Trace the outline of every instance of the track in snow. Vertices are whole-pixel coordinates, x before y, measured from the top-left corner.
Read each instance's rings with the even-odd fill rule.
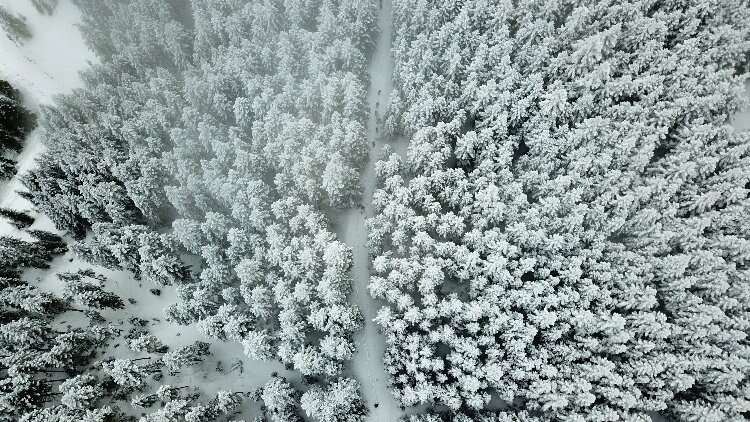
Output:
[[[391,0],[383,0],[380,7],[378,21],[380,32],[369,66],[370,84],[367,98],[370,111],[368,122],[368,142],[371,147],[368,162],[361,175],[362,197],[361,201],[363,208],[356,208],[335,212],[333,217],[338,237],[352,248],[353,258],[352,278],[353,282],[352,300],[360,309],[364,317],[364,327],[355,337],[357,351],[350,365],[348,373],[360,382],[362,395],[370,412],[367,421],[396,421],[405,413],[392,395],[388,386],[388,377],[383,364],[383,355],[385,348],[385,338],[378,331],[378,326],[372,321],[381,305],[371,297],[368,290],[370,261],[367,245],[367,237],[366,218],[373,215],[372,197],[376,187],[374,164],[379,158],[383,147],[389,140],[381,138],[382,130],[378,128],[378,116],[383,116],[392,87],[393,60],[391,54],[392,22]]]

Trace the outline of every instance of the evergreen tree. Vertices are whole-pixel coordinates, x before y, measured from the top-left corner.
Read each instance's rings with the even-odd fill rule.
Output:
[[[296,414],[296,409],[298,401],[298,394],[290,384],[285,379],[278,377],[274,377],[262,387],[260,396],[266,408],[266,413],[272,422],[292,422],[299,421],[302,419]]]
[[[12,237],[0,237],[0,261],[4,268],[12,269],[21,268],[49,268],[49,262],[53,257],[53,252],[60,251],[55,249],[49,250],[43,243],[37,242],[28,242]]]
[[[113,293],[103,290],[107,278],[97,273],[90,269],[80,270],[75,273],[58,273],[57,276],[64,284],[63,293],[63,298],[74,301],[90,308],[101,309],[123,309],[125,306],[121,298]]]
[[[7,180],[12,178],[16,174],[17,170],[15,161],[4,157],[0,157],[0,180]]]
[[[341,378],[325,388],[318,386],[314,386],[303,394],[301,400],[301,406],[307,415],[317,421],[324,422],[354,422],[366,420],[367,410],[359,395],[359,385],[356,380],[349,378]]]
[[[0,79],[0,155],[6,155],[10,153],[17,153],[21,151],[24,140],[36,125],[36,116],[23,106],[20,92],[14,88],[6,81]],[[11,14],[5,9],[0,6],[0,25],[11,37],[20,36],[24,33],[25,23]],[[9,157],[4,156],[0,158],[0,179],[10,179],[16,172],[15,162]],[[16,30],[22,31],[17,35],[13,35]],[[13,217],[10,215],[2,214],[6,217]]]
[[[71,409],[92,409],[96,408],[97,401],[101,399],[104,395],[104,391],[97,378],[90,374],[83,374],[70,378],[59,385],[59,391],[63,394],[60,401],[63,405]]]
[[[115,359],[107,362],[102,362],[102,370],[111,377],[116,384],[127,391],[138,391],[144,384],[148,373],[143,367],[137,364],[135,360],[131,359]]]
[[[16,211],[11,209],[4,208],[0,208],[0,216],[10,220],[11,224],[20,229],[26,228],[34,223],[34,218],[23,212]]]
[[[145,281],[149,281],[160,286],[165,286],[188,281],[190,277],[189,267],[184,264],[178,255],[177,251],[174,247],[174,241],[171,237],[154,233],[143,232],[138,239],[140,246],[138,250],[139,258],[139,272]]]
[[[197,341],[192,344],[178,348],[173,351],[167,352],[162,356],[162,360],[166,368],[171,371],[176,372],[185,367],[199,364],[204,360],[206,356],[210,355],[209,344],[201,341]]]
[[[66,253],[68,250],[67,246],[63,238],[56,234],[47,231],[39,230],[25,230],[25,232],[37,240],[37,243],[50,253],[54,255],[60,255]]]
[[[31,0],[32,4],[40,14],[48,15],[52,15],[57,7],[60,0]]]
[[[130,340],[129,345],[130,349],[137,352],[152,353],[165,353],[169,348],[161,342],[156,336],[149,334],[145,334]]]

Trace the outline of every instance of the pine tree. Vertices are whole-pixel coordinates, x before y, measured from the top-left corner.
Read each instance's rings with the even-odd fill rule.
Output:
[[[0,414],[7,418],[19,417],[25,413],[40,407],[48,399],[50,392],[50,385],[40,380],[34,378],[28,375],[18,375],[14,376],[10,376],[0,379]]]
[[[104,390],[96,377],[90,374],[83,374],[70,378],[59,385],[59,391],[63,394],[60,401],[63,405],[71,409],[92,409],[96,408],[97,401],[101,399],[104,395]]]
[[[144,385],[147,374],[143,367],[139,366],[133,359],[115,359],[108,362],[102,362],[102,370],[111,377],[116,384],[128,391],[138,391]]]
[[[157,402],[158,398],[157,394],[137,394],[132,396],[130,403],[134,408],[140,408],[142,409],[150,407]]]
[[[9,151],[20,152],[24,140],[36,125],[36,116],[22,105],[21,93],[4,80],[0,80],[0,152],[5,153]],[[0,8],[0,26],[12,37],[30,38],[31,34],[24,31],[25,23],[11,14],[5,8]],[[21,31],[14,35],[16,29]]]
[[[25,228],[33,224],[35,220],[34,218],[25,213],[5,208],[0,208],[0,217],[3,217],[9,220],[13,225],[19,229]]]
[[[161,401],[167,402],[177,400],[183,398],[181,394],[181,390],[188,387],[177,387],[167,384],[163,384],[159,386],[156,394]]]
[[[173,372],[177,372],[182,368],[187,366],[196,365],[202,362],[206,356],[210,355],[209,344],[204,342],[196,341],[195,343],[175,349],[174,351],[167,352],[162,356],[162,360],[166,368]]]
[[[149,281],[160,286],[166,286],[178,283],[183,283],[190,279],[190,273],[188,267],[180,259],[173,245],[174,241],[171,237],[152,233],[145,232],[141,234],[138,240],[140,245],[138,251],[140,263],[139,266],[139,272],[145,281]]]
[[[16,352],[25,348],[33,350],[40,350],[46,348],[53,337],[53,331],[50,326],[48,320],[35,318],[23,317],[18,319],[4,324],[0,326],[0,344],[3,350],[12,352]]]
[[[40,14],[48,15],[52,15],[57,7],[60,0],[31,0],[33,5]]]
[[[164,345],[157,337],[151,334],[145,334],[130,340],[129,344],[129,348],[135,352],[154,353],[164,353],[168,350],[168,346]]]
[[[342,378],[323,388],[319,386],[314,386],[303,394],[301,400],[301,406],[307,415],[315,420],[322,422],[347,422],[364,421],[367,414],[367,410],[359,395],[359,385],[356,380],[349,378]]]
[[[80,270],[75,273],[58,273],[57,276],[64,284],[63,293],[63,298],[74,301],[90,308],[101,309],[123,309],[125,305],[122,299],[113,293],[103,290],[107,278],[97,273],[90,269]]]
[[[50,253],[54,255],[60,255],[66,253],[68,250],[67,246],[63,238],[51,232],[40,230],[25,230],[25,232],[37,240],[37,243]]]
[[[0,237],[0,258],[5,268],[49,268],[49,262],[53,257],[52,252],[45,247],[45,245],[37,242],[28,242],[12,237]]]
[[[52,294],[26,284],[3,288],[0,292],[0,301],[3,305],[18,309],[28,313],[47,316],[54,316],[66,310],[65,302]]]
[[[264,385],[261,390],[261,398],[266,408],[266,413],[272,422],[300,421],[301,419],[296,413],[297,393],[294,389],[285,379],[278,377],[272,377],[271,380]]]
[[[17,171],[16,162],[11,159],[3,157],[0,157],[0,180],[9,180],[15,175]]]

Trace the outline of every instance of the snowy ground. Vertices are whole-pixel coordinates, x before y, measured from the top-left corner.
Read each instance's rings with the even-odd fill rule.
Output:
[[[0,37],[0,74],[15,84],[22,87],[32,103],[50,103],[55,94],[66,92],[80,85],[79,71],[86,67],[87,63],[95,60],[94,56],[85,45],[81,35],[75,26],[80,20],[80,12],[71,0],[62,0],[52,16],[40,15],[28,0],[0,0],[0,4],[10,11],[25,17],[33,35],[32,39],[19,46],[5,36]]]

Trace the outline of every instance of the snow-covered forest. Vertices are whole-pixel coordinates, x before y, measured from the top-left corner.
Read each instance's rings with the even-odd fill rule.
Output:
[[[750,419],[750,106],[746,83],[750,70],[750,4],[745,0],[225,0],[0,0],[0,253],[0,422],[343,422],[742,421]]]

